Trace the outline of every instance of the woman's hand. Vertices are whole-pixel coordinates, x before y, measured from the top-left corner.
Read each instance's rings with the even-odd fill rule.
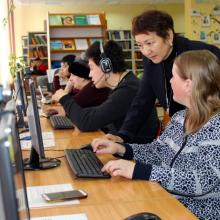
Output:
[[[105,138],[97,138],[92,141],[92,145],[94,152],[101,154],[109,153],[112,154],[116,154],[116,153],[122,156],[124,155],[125,151],[125,147],[122,145],[109,140]]]
[[[109,140],[116,142],[124,143],[122,142],[124,142],[122,138],[118,136],[114,135],[113,135],[109,133],[110,134],[105,134],[107,135],[103,136]]]
[[[120,159],[121,160],[114,160],[110,161],[106,164],[104,166],[102,169],[102,172],[106,171],[107,172],[112,176],[121,176],[125,177],[129,179],[132,179],[133,174],[134,170],[135,164],[133,161],[129,161]]]
[[[60,90],[57,90],[55,94],[52,96],[52,100],[59,102],[59,101],[63,96],[67,94],[63,89],[58,89]]]

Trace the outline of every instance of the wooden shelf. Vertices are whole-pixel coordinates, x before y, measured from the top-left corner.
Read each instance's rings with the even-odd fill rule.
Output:
[[[48,13],[47,31],[48,33],[48,48],[49,68],[53,68],[52,62],[55,60],[58,61],[62,59],[67,53],[71,53],[79,56],[83,52],[95,41],[105,41],[107,37],[106,32],[106,24],[105,13],[93,13],[83,14],[61,13]],[[63,21],[68,17],[69,21]],[[70,22],[70,24],[66,25],[65,22]],[[80,22],[84,22],[84,24],[80,24]],[[68,49],[61,49],[63,48],[70,48]]]

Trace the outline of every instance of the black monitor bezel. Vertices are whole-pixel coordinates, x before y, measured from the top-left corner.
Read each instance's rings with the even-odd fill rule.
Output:
[[[25,220],[30,220],[30,213],[28,203],[26,188],[26,183],[24,173],[22,157],[21,148],[19,140],[19,136],[16,124],[16,121],[14,109],[14,103],[12,102],[7,104],[4,112],[2,112],[3,117],[9,117],[4,119],[6,123],[3,122],[4,131],[2,131],[0,150],[0,176],[4,178],[0,178],[1,183],[0,186],[2,190],[2,197],[3,201],[1,205],[3,206],[4,212],[4,220],[21,220],[19,216],[19,207],[16,192],[16,185],[15,181],[13,165],[11,159],[11,155],[12,153],[9,148],[3,144],[7,142],[11,137],[12,139],[13,149],[14,153],[13,155],[17,165],[18,165],[17,169],[21,173],[22,189],[24,191],[25,213]],[[4,123],[6,125],[4,128]],[[1,215],[1,220],[3,218]]]
[[[52,168],[59,166],[61,162],[59,159],[53,158],[46,158],[45,155],[44,147],[43,142],[42,133],[38,108],[36,93],[35,85],[33,80],[29,78],[29,87],[31,98],[30,102],[28,104],[27,113],[29,128],[30,134],[32,131],[32,126],[36,132],[36,134],[31,134],[32,142],[31,150],[29,158],[24,160],[24,169],[29,170],[49,169]],[[34,116],[34,120],[32,121],[29,115],[30,114],[34,114],[30,116]],[[34,139],[34,142],[32,138],[37,138],[37,140]]]

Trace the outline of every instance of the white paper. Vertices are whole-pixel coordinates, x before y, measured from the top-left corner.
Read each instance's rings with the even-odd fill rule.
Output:
[[[88,49],[88,43],[86,39],[75,39],[75,45],[77,50],[84,50]]]
[[[50,207],[55,206],[66,205],[79,204],[79,200],[71,200],[60,202],[47,202],[42,198],[42,194],[45,193],[49,193],[56,192],[73,190],[73,188],[71,184],[60,184],[56,185],[38,186],[31,187],[27,187],[27,192],[29,207],[31,208],[35,208]]]
[[[100,20],[99,15],[87,15],[87,19],[89,24],[94,25],[100,25],[101,24]]]
[[[87,214],[81,213],[79,214],[63,215],[55,216],[51,216],[41,217],[31,218],[31,220],[88,220],[87,216],[85,215]]]
[[[46,140],[47,139],[54,139],[54,135],[53,132],[42,132],[42,138]],[[20,134],[20,139],[24,138],[28,136],[30,136],[30,132],[25,132]]]
[[[22,140],[20,141],[21,147],[22,150],[26,150],[31,149],[32,144],[31,141],[32,140]],[[55,141],[53,139],[49,139],[47,140],[43,140],[44,149],[45,148],[51,148],[55,146]]]
[[[50,148],[55,146],[55,143],[54,136],[53,132],[42,132],[42,136],[44,148]],[[21,133],[20,135],[20,139],[21,149],[24,150],[31,149],[31,145],[32,146],[31,140],[22,140],[23,138],[28,137],[30,136],[30,132],[24,132],[26,133]]]

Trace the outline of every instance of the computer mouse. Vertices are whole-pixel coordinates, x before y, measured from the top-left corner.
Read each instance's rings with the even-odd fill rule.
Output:
[[[138,213],[130,216],[123,220],[160,220],[162,219],[155,214],[147,212],[140,212],[142,213]]]
[[[58,111],[54,109],[51,109],[47,111],[44,113],[48,116],[46,117],[50,117],[50,116],[58,114]]]
[[[84,149],[93,151],[92,145],[90,143],[88,144],[83,145],[79,148],[81,149]]]

